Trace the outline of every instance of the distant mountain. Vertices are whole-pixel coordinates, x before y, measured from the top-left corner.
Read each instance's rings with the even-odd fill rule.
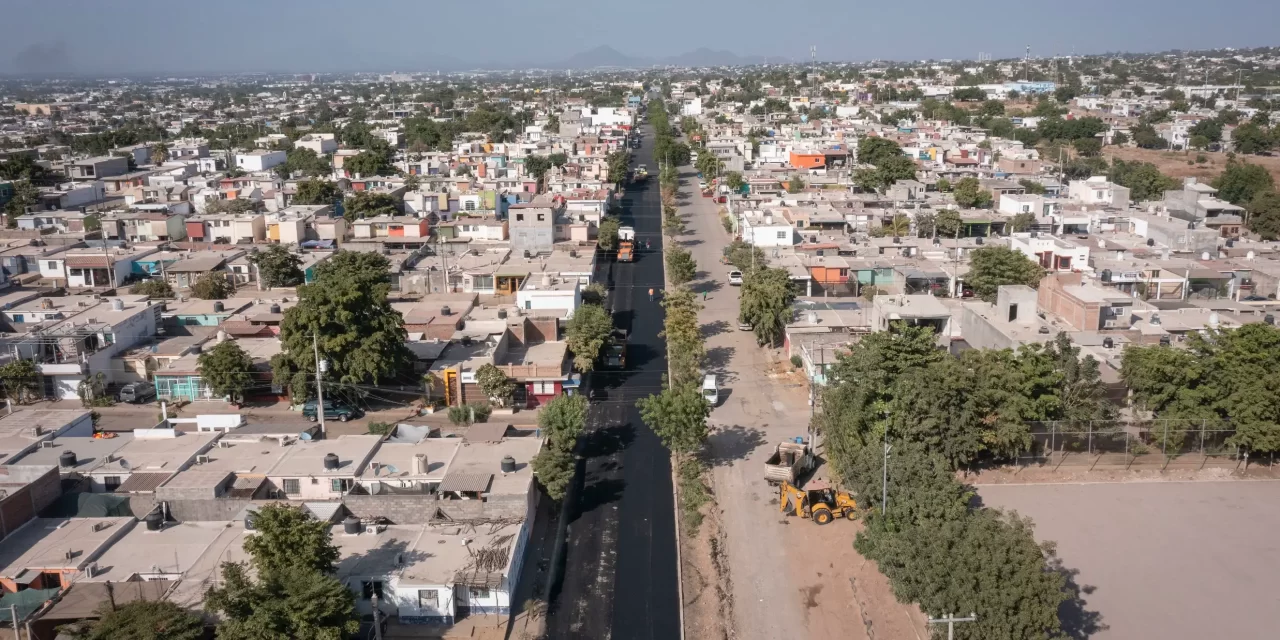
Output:
[[[551,66],[558,68],[575,69],[585,69],[603,67],[640,67],[649,65],[648,61],[628,56],[607,45],[602,45],[584,52],[579,53]]]
[[[679,55],[660,60],[660,64],[689,67],[736,66],[763,64],[764,58],[755,56],[740,56],[730,51],[724,50],[712,50],[704,47]]]

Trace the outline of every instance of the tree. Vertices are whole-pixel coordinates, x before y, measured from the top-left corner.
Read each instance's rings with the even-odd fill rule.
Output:
[[[33,360],[23,359],[17,359],[0,366],[0,391],[5,399],[11,400],[18,404],[22,404],[40,399],[42,395],[41,380],[38,368]]]
[[[375,151],[368,150],[347,159],[343,163],[343,169],[352,175],[356,175],[365,177],[395,174],[396,170],[389,158],[388,154]]]
[[[1116,131],[1112,136],[1111,142],[1113,145],[1120,146],[1126,145],[1129,141],[1129,136],[1121,131]]]
[[[322,176],[330,174],[332,170],[331,162],[328,157],[322,157],[313,150],[305,147],[296,147],[287,151],[286,162],[274,168],[282,178],[287,178],[293,175],[316,176]]]
[[[553,167],[562,168],[568,163],[568,156],[562,152],[551,153],[548,159]]]
[[[1028,231],[1032,226],[1036,224],[1037,219],[1034,213],[1027,212],[1023,212],[1015,215],[1010,222],[1010,231],[1017,233]]]
[[[868,136],[860,139],[857,148],[857,162],[879,166],[889,159],[903,156],[902,148],[895,142],[885,138]]]
[[[202,274],[191,287],[191,292],[194,297],[206,300],[221,300],[231,297],[235,292],[235,286],[227,276],[226,272],[212,271]]]
[[[949,192],[952,187],[951,182],[945,178],[939,178],[936,183],[937,190],[940,192]]]
[[[608,170],[608,179],[614,183],[621,184],[626,177],[628,170],[630,161],[628,152],[624,151],[618,151],[609,154],[606,158]]]
[[[734,239],[724,250],[727,262],[743,273],[747,273],[754,269],[768,266],[768,259],[764,251],[758,246],[747,243],[740,239]]]
[[[1177,180],[1161,173],[1154,164],[1137,161],[1127,162],[1116,158],[1108,174],[1108,180],[1130,189],[1130,198],[1135,202],[1149,201],[1162,199],[1164,191],[1176,188],[1179,184]]]
[[[992,206],[993,198],[990,192],[982,188],[977,178],[971,177],[965,177],[958,181],[953,190],[953,195],[958,205],[965,208],[988,208]]]
[[[896,214],[887,222],[883,222],[879,231],[881,236],[900,237],[904,237],[910,233],[911,218],[903,214]],[[928,224],[933,224],[932,219]]]
[[[982,100],[986,98],[986,93],[976,86],[974,87],[963,87],[952,91],[951,97],[956,100],[969,102]]]
[[[593,282],[582,289],[582,304],[588,304],[603,305],[607,298],[608,292],[606,285],[599,282]]]
[[[536,180],[540,182],[553,165],[547,157],[538,155],[532,155],[525,158],[524,163],[525,172]]]
[[[1258,195],[1265,192],[1274,190],[1275,186],[1274,178],[1267,169],[1259,165],[1229,160],[1223,172],[1212,182],[1212,186],[1218,190],[1218,197],[1238,205],[1243,205],[1251,201]]]
[[[400,214],[399,207],[402,203],[390,194],[367,191],[356,192],[352,197],[347,198],[344,205],[344,217],[350,222],[360,219],[382,216],[394,216]]]
[[[977,296],[989,302],[995,302],[998,287],[1004,285],[1024,285],[1037,288],[1045,270],[1016,250],[1005,247],[988,246],[971,251],[970,270],[965,280]]]
[[[665,251],[667,274],[672,284],[676,286],[680,286],[693,280],[696,274],[697,265],[689,251],[679,247],[674,247]]]
[[[698,451],[706,440],[707,435],[706,420],[710,414],[710,406],[695,383],[668,385],[658,394],[643,398],[637,403],[644,421],[661,439],[665,447],[679,458]]]
[[[296,193],[291,203],[298,205],[330,205],[342,198],[342,192],[336,183],[318,179],[308,179],[297,182]]]
[[[774,344],[781,338],[787,324],[791,319],[792,310],[791,306],[795,299],[795,290],[789,274],[784,268],[760,268],[745,273],[740,299],[740,321],[751,325],[760,345]]]
[[[786,185],[786,188],[789,193],[799,193],[805,188],[805,184],[802,178],[797,174],[793,174],[789,179]]]
[[[202,381],[206,384],[214,396],[231,398],[231,402],[243,402],[245,392],[253,386],[254,382],[252,371],[254,366],[253,359],[233,340],[226,340],[201,353],[198,359],[198,367]]]
[[[1073,140],[1072,145],[1080,156],[1093,157],[1099,155],[1101,151],[1102,143],[1099,138],[1080,138]]]
[[[204,214],[241,214],[253,211],[257,209],[257,203],[251,200],[234,198],[216,200],[207,203],[204,207]]]
[[[619,220],[615,218],[607,218],[601,221],[597,236],[598,246],[605,251],[612,251],[617,247],[619,234],[620,224]]]
[[[98,612],[100,618],[93,622],[86,632],[75,636],[81,640],[202,640],[204,636],[204,621],[198,616],[176,604],[166,601],[136,600],[113,608],[109,603],[103,605]]]
[[[282,353],[273,358],[273,376],[278,385],[288,381],[294,396],[306,397],[309,380],[314,380],[313,335],[317,342],[320,355],[331,364],[325,379],[328,383],[357,384],[374,384],[394,377],[409,367],[414,358],[404,344],[407,336],[401,314],[390,306],[388,299],[390,288],[387,259],[377,253],[340,251],[318,265],[313,283],[297,287],[298,303],[285,311],[280,330]]]
[[[261,574],[280,574],[292,569],[303,569],[327,574],[333,573],[340,556],[340,551],[332,542],[329,523],[316,519],[301,507],[282,503],[273,503],[258,508],[253,520],[255,535],[244,537],[244,550],[250,557],[253,565]]]
[[[1022,179],[1018,182],[1026,191],[1026,193],[1036,195],[1043,195],[1045,192],[1045,188],[1043,184],[1034,180],[1028,179]]]
[[[131,286],[129,292],[136,295],[145,295],[151,298],[170,298],[174,297],[174,292],[171,286],[167,281],[160,279],[147,279],[139,282]]]
[[[21,153],[12,155],[6,162],[0,163],[0,179],[17,182],[22,181],[43,184],[54,179],[52,172],[42,165],[38,164],[31,155]]]
[[[744,185],[745,183],[742,174],[736,171],[731,171],[725,174],[724,181],[725,185],[734,193],[739,193]]]
[[[608,311],[601,306],[583,304],[576,309],[566,325],[565,338],[568,348],[574,353],[574,367],[585,373],[593,370],[596,361],[602,351],[608,346],[613,329],[612,319]]]
[[[538,413],[538,425],[547,439],[549,448],[569,452],[574,450],[585,426],[588,408],[587,397],[580,395],[559,395],[544,404]]]
[[[260,570],[258,579],[252,578],[248,569],[243,563],[227,563],[223,565],[221,584],[206,594],[206,608],[224,617],[217,630],[218,640],[285,640],[289,638],[314,638],[318,640],[341,640],[354,634],[360,629],[360,619],[355,609],[354,597],[350,589],[332,575],[300,567],[292,567],[263,575]]]
[[[664,327],[660,337],[666,340],[670,385],[695,384],[701,380],[702,359],[705,355],[705,346],[699,326],[699,312],[701,308],[692,291],[685,287],[679,287],[667,292],[661,303],[666,312]]]
[[[406,192],[410,193],[418,191],[421,185],[421,179],[417,174],[412,174],[405,177],[404,184]]]
[[[506,373],[491,363],[487,363],[476,370],[475,377],[477,385],[486,398],[500,406],[505,406],[511,402],[515,390],[515,386]]]
[[[163,142],[156,142],[150,149],[153,162],[154,165],[159,166],[164,164],[168,158],[169,148],[167,144]]]
[[[941,237],[958,238],[963,228],[963,221],[958,211],[951,209],[942,209],[936,214],[934,224],[935,229],[937,236]]]
[[[1274,241],[1280,238],[1280,194],[1274,191],[1268,191],[1257,195],[1245,206],[1248,213],[1248,226],[1251,231],[1258,234],[1263,241]]]
[[[1232,142],[1237,153],[1244,154],[1255,154],[1269,150],[1274,146],[1274,140],[1267,130],[1252,122],[1240,124],[1232,133]]]
[[[1169,145],[1168,141],[1159,135],[1150,124],[1143,123],[1130,128],[1134,143],[1139,147],[1146,149],[1166,149]]]
[[[574,475],[575,457],[572,452],[550,447],[541,451],[532,459],[531,464],[534,473],[549,497],[557,501],[562,500]]]
[[[19,180],[12,183],[13,194],[8,202],[4,203],[4,211],[9,228],[17,227],[16,218],[26,214],[28,208],[37,204],[39,200],[39,191],[29,180]]]
[[[249,260],[257,268],[259,277],[263,285],[268,288],[285,287],[295,287],[304,283],[305,277],[301,268],[302,258],[288,249],[284,244],[272,244],[260,251],[250,255]]]

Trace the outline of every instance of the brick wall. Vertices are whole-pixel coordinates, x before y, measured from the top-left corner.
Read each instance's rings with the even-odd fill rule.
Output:
[[[8,495],[0,501],[0,538],[6,537],[22,525],[36,517],[39,512],[54,502],[61,494],[61,482],[58,467],[50,466],[43,469],[43,473],[19,488],[10,490]],[[17,467],[0,468],[0,479],[8,479],[23,481],[23,476],[40,471],[30,464]],[[11,473],[20,469],[27,473]],[[11,477],[3,478],[6,474]]]

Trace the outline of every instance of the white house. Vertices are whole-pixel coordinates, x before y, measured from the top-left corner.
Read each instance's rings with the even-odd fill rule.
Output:
[[[1111,208],[1124,209],[1128,207],[1130,200],[1130,189],[1109,182],[1104,176],[1094,176],[1082,181],[1080,180],[1071,181],[1068,186],[1068,197],[1086,204],[1102,205]]]
[[[538,274],[534,273],[527,277],[517,292],[517,304],[523,310],[563,310],[565,318],[569,316],[581,305],[581,281],[575,278],[562,278],[557,274],[546,273]]]
[[[248,172],[268,170],[285,162],[287,158],[286,151],[272,151],[260,149],[236,155],[236,166],[242,170]]]
[[[333,133],[312,133],[300,137],[294,144],[295,148],[306,148],[311,150],[317,154],[322,156],[336,152],[338,148],[338,144]]]
[[[766,211],[748,211],[740,215],[742,239],[749,244],[764,247],[793,246],[799,242],[800,238],[793,225],[781,215]]]
[[[1086,243],[1077,244],[1063,238],[1033,232],[1012,234],[1009,239],[1010,248],[1021,253],[1050,272],[1065,272],[1091,270],[1088,265],[1090,248]]]

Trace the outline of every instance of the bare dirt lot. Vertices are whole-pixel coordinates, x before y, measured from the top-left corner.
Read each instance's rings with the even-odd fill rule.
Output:
[[[1117,158],[1127,161],[1140,161],[1153,163],[1164,173],[1176,178],[1195,177],[1201,182],[1208,183],[1222,172],[1227,162],[1226,154],[1219,152],[1199,152],[1164,151],[1136,148],[1107,146],[1103,153],[1110,158]],[[1280,157],[1252,156],[1238,156],[1239,159],[1265,167],[1280,183]],[[1204,155],[1208,162],[1200,163],[1194,162],[1198,155]],[[1193,162],[1189,166],[1188,159]]]
[[[1170,640],[1214,638],[1276,638],[1275,624],[1271,619],[1280,589],[1280,545],[1275,544],[1275,533],[1280,527],[1280,481],[1229,480],[1218,482],[1145,482],[1066,484],[986,485],[977,488],[985,505],[1013,509],[1034,519],[1038,539],[1055,541],[1064,566],[1079,571],[1075,581],[1085,589],[1086,610],[1100,612],[1103,629],[1090,636],[1096,640],[1147,638]]]

